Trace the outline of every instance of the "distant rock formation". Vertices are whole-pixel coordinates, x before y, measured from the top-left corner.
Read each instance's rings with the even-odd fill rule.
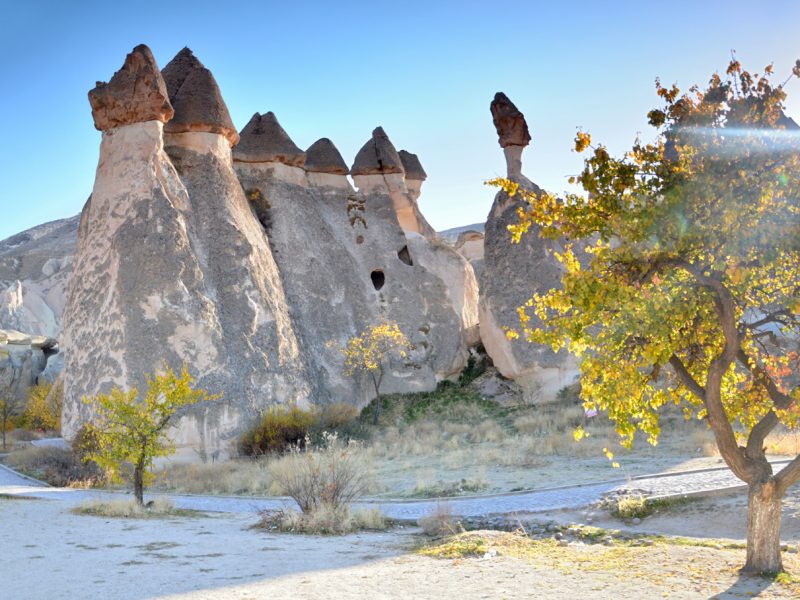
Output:
[[[517,209],[524,205],[518,198],[509,196],[501,191],[496,196],[485,225],[485,238],[483,242],[483,267],[480,280],[480,333],[483,344],[497,369],[502,375],[515,381],[522,389],[527,400],[534,403],[553,401],[560,389],[573,383],[578,373],[574,359],[564,350],[555,353],[548,347],[529,343],[523,339],[510,340],[506,337],[504,327],[519,328],[516,308],[521,306],[537,292],[544,292],[560,285],[562,270],[552,253],[557,246],[553,241],[541,239],[535,226],[517,245],[511,242],[508,225],[517,222]],[[523,115],[504,94],[498,93],[491,104],[491,111],[498,134],[499,142],[505,153],[507,164],[507,176],[525,188],[536,193],[541,189],[521,174],[521,153],[530,140],[530,135]],[[468,243],[465,237],[462,241],[462,249]]]
[[[469,345],[477,342],[477,284],[469,261],[438,241],[416,205],[425,174],[416,156],[398,152],[380,127],[356,158],[352,171],[358,191],[346,179],[350,171],[332,141],[322,138],[304,152],[294,144],[273,113],[256,114],[239,134],[235,130],[214,77],[188,49],[183,50],[160,72],[149,49],[139,45],[108,84],[100,83],[89,95],[96,127],[104,132],[93,193],[82,214],[64,314],[65,386],[63,433],[69,439],[90,416],[80,398],[119,387],[142,387],[144,375],[166,364],[177,368],[186,362],[202,387],[225,395],[222,401],[187,409],[170,435],[188,454],[226,456],[232,440],[270,404],[348,401],[362,404],[372,398],[370,387],[344,374],[342,357],[335,347],[381,318],[396,321],[417,347],[406,360],[391,366],[384,391],[432,390],[443,378],[456,377],[466,363]]]
[[[49,380],[44,376],[49,358],[58,352],[58,344],[56,340],[45,336],[31,335],[10,329],[6,330],[0,328],[0,397],[16,401],[16,406],[22,406],[32,385]]]

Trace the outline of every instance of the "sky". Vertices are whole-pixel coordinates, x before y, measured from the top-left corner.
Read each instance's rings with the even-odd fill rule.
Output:
[[[495,191],[482,183],[506,172],[488,106],[495,92],[504,91],[525,115],[533,138],[523,157],[523,173],[541,186],[556,193],[568,188],[567,177],[580,171],[581,158],[571,150],[576,130],[581,127],[614,152],[624,152],[640,131],[644,140],[654,135],[644,115],[658,104],[654,89],[655,78],[687,88],[726,68],[733,49],[746,68],[759,71],[772,62],[781,81],[800,56],[800,3],[795,0],[659,2],[446,1],[360,2],[263,1],[259,2],[153,2],[0,0],[0,157],[0,239],[41,223],[78,214],[92,189],[101,135],[94,128],[86,93],[99,81],[108,81],[136,44],[147,43],[162,67],[186,45],[215,75],[236,127],[242,129],[254,112],[273,111],[298,146],[305,148],[322,136],[331,138],[349,164],[376,126],[382,125],[397,148],[417,153],[428,175],[419,203],[427,219],[438,230],[486,220]],[[800,122],[800,81],[787,84],[787,113]]]

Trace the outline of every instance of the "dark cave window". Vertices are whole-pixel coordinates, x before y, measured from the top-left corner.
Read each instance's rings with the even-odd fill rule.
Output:
[[[400,261],[409,266],[413,266],[413,262],[412,260],[407,246],[405,246],[400,250],[398,252],[398,257]]]
[[[371,272],[370,277],[375,290],[380,290],[384,286],[385,282],[385,273],[381,270],[375,270]]]

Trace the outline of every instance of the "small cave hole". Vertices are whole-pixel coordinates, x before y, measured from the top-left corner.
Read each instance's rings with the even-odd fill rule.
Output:
[[[381,270],[375,270],[371,272],[370,277],[375,290],[381,290],[385,283],[385,273]]]
[[[407,244],[402,249],[398,251],[398,257],[400,261],[409,266],[413,266],[413,262],[410,255]]]
[[[364,238],[363,235],[358,235],[356,238],[356,244],[360,245],[361,244],[364,242]]]

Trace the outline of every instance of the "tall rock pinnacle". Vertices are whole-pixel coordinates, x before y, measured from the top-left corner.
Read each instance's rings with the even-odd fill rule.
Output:
[[[355,158],[351,171],[351,175],[364,175],[398,173],[404,173],[402,162],[395,148],[382,127],[377,127],[372,133],[371,139],[360,149]]]
[[[234,148],[233,157],[235,161],[256,163],[263,162],[279,162],[290,166],[303,167],[305,162],[306,155],[292,140],[281,126],[273,112],[269,112],[263,115],[256,113],[241,132],[239,144]]]
[[[162,72],[174,113],[173,119],[167,123],[165,129],[166,133],[205,132],[223,134],[233,147],[240,139],[213,74],[197,59],[189,48],[184,48],[165,67]]]
[[[522,150],[530,143],[531,137],[524,116],[503,92],[498,92],[491,103],[490,108],[494,124],[498,134],[498,142],[504,150],[507,164],[508,177],[521,177],[521,160]]]
[[[88,94],[96,129],[106,131],[124,125],[141,122],[152,121],[168,122],[173,116],[174,111],[169,99],[166,85],[151,51],[146,45],[138,45],[127,56],[122,68],[116,72],[108,83],[100,82]]]

